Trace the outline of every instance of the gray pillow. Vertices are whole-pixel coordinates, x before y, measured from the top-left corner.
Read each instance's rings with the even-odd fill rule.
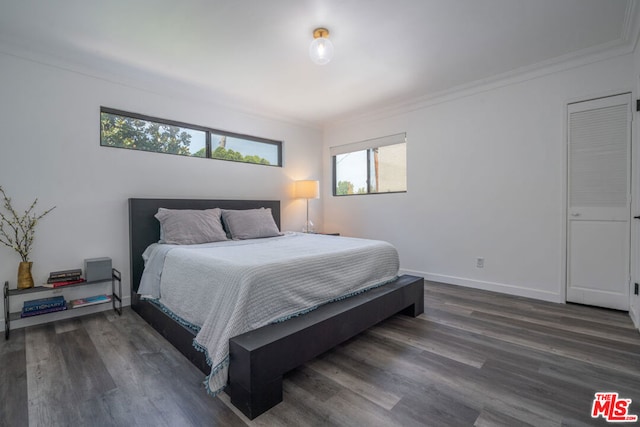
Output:
[[[281,235],[275,222],[270,208],[259,208],[261,209],[238,210],[222,210],[222,218],[233,239],[238,240],[269,237],[273,237]]]
[[[174,244],[197,244],[228,240],[222,226],[221,219],[221,210],[218,208],[202,210],[176,210],[160,208],[155,216],[159,220],[161,227],[161,237],[163,243]]]

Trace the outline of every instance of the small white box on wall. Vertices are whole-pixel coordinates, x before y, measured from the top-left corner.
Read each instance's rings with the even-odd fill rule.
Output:
[[[84,262],[85,279],[87,282],[111,280],[112,276],[112,262],[111,258],[107,257],[103,257],[101,258],[97,258],[85,259]]]

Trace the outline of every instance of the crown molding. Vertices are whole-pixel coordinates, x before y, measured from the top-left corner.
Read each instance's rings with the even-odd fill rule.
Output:
[[[249,102],[243,102],[226,97],[212,90],[207,90],[199,86],[193,85],[168,77],[163,77],[155,74],[151,75],[146,71],[131,68],[132,74],[108,71],[108,66],[112,64],[105,60],[105,65],[104,69],[94,66],[90,66],[73,59],[57,57],[44,52],[33,49],[27,46],[0,40],[0,53],[11,57],[68,72],[103,81],[112,84],[161,96],[168,96],[189,101],[194,101],[240,114],[318,131],[322,130],[324,124],[293,118],[283,114],[269,112],[251,107]]]
[[[113,70],[113,63],[103,58],[104,67],[84,63],[81,58],[69,58],[57,57],[17,40],[0,39],[0,53],[47,66],[129,88],[163,96],[169,96],[190,101],[194,101],[240,114],[318,131],[337,128],[354,123],[404,114],[438,104],[534,79],[635,52],[640,36],[640,8],[635,0],[627,0],[624,20],[619,39],[531,65],[481,79],[436,92],[423,94],[415,97],[400,99],[383,106],[369,106],[337,118],[323,121],[310,121],[294,118],[283,113],[273,112],[254,107],[250,100],[238,100],[207,89],[172,78],[151,74],[140,69],[129,67],[131,74]]]
[[[445,90],[403,100],[381,108],[364,110],[337,120],[325,122],[325,130],[338,128],[364,121],[370,121],[404,114],[454,100],[539,78],[545,76],[632,53],[633,49],[631,44],[621,45],[621,41],[616,41],[557,58],[471,82]]]
[[[326,121],[324,130],[334,129],[365,121],[371,121],[404,114],[439,104],[535,79],[549,75],[594,63],[633,53],[636,48],[640,34],[640,8],[635,0],[628,0],[623,27],[619,39],[523,67],[503,73],[460,85],[444,90],[398,101],[384,107],[364,109],[339,119]]]
[[[637,2],[632,0],[628,0],[625,13],[625,17],[621,34],[621,39],[624,41],[633,45],[633,50],[635,50],[640,32],[640,11],[637,5]]]

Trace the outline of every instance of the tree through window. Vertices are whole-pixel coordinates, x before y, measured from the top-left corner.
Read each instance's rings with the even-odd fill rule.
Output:
[[[193,125],[126,112],[101,107],[101,145],[105,146],[195,157],[199,157],[275,166],[282,166],[282,142],[245,135],[230,133]]]

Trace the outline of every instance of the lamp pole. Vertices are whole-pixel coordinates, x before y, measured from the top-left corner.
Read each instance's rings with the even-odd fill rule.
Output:
[[[306,217],[305,232],[308,233],[310,232],[309,227],[309,198],[306,198]]]

